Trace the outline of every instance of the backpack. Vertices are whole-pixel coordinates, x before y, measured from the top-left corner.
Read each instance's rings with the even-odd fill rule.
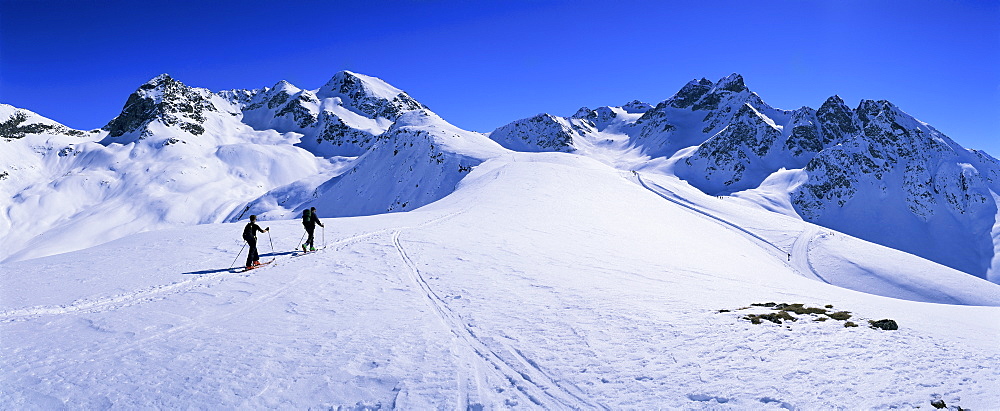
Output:
[[[243,234],[243,239],[248,242],[256,238],[256,223],[248,222],[244,229]]]
[[[308,208],[303,210],[303,215],[302,220],[303,224],[309,224],[311,220],[310,210]]]

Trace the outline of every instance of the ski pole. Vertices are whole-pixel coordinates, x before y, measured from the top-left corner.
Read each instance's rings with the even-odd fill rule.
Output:
[[[301,239],[297,242],[295,247],[293,247],[297,250],[300,246],[301,248],[302,241],[305,237],[306,233],[305,231],[300,238]]]
[[[274,254],[273,241],[271,240],[271,236],[268,227],[267,233],[268,231],[269,241],[272,251],[272,255]]]
[[[325,248],[327,244],[326,245],[325,234],[325,226],[321,227],[323,228],[323,248]]]
[[[246,247],[247,243],[245,241],[243,245],[241,248],[241,249],[232,263],[231,262],[230,269],[231,269],[234,267],[235,263],[239,258],[239,257],[242,253],[243,249]]]

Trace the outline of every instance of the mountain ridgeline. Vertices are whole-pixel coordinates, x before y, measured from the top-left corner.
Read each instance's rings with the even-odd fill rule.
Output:
[[[650,159],[668,159],[669,171],[709,195],[768,199],[789,204],[788,214],[883,245],[909,252],[997,283],[1000,277],[995,271],[998,240],[996,193],[1000,193],[1000,162],[981,151],[964,149],[939,131],[909,115],[887,101],[864,100],[853,110],[838,96],[832,96],[815,109],[782,110],[771,107],[746,86],[742,77],[734,74],[714,82],[704,79],[691,81],[670,98],[636,116],[638,104],[634,102],[622,107],[584,108],[568,119],[544,114],[498,128],[491,137],[508,148],[527,151],[553,151],[574,152],[588,141],[601,141],[615,135],[627,136],[631,148],[640,150]],[[797,179],[774,194],[770,180],[793,169]]]
[[[127,98],[121,113],[99,130],[77,131],[28,111],[0,104],[0,134],[4,169],[0,170],[0,190],[13,199],[0,214],[1,260],[18,260],[85,247],[135,232],[180,225],[242,220],[254,213],[265,219],[290,218],[306,207],[317,206],[325,216],[352,216],[411,210],[447,196],[475,166],[510,152],[559,152],[593,156],[620,168],[674,174],[708,195],[741,197],[761,206],[931,260],[1000,283],[1000,234],[996,193],[1000,193],[1000,162],[983,152],[964,149],[948,137],[886,101],[863,100],[853,109],[836,95],[814,108],[783,110],[769,106],[735,73],[717,81],[693,80],[656,106],[637,101],[616,107],[582,108],[569,118],[546,114],[515,121],[484,135],[454,127],[406,93],[374,77],[342,71],[317,90],[301,89],[285,81],[260,89],[213,91],[188,86],[164,73],[142,85]],[[641,162],[615,159],[637,153]],[[70,246],[57,240],[67,236],[79,240]]]

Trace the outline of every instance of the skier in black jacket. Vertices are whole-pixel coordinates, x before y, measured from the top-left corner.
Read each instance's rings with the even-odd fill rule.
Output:
[[[262,229],[256,224],[256,215],[251,215],[249,223],[245,227],[243,234],[243,238],[249,245],[249,250],[246,265],[246,269],[251,269],[255,266],[260,265],[258,251],[256,246],[257,240],[256,233],[269,231],[269,227]]]
[[[303,225],[308,234],[307,242],[302,245],[303,252],[307,252],[307,245],[309,249],[308,251],[315,251],[314,242],[314,231],[316,224],[325,227],[320,221],[317,216],[315,206],[310,209],[303,209]]]

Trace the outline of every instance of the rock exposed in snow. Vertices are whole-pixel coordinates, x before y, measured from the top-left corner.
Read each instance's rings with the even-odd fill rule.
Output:
[[[555,151],[568,152],[574,151],[574,138],[595,129],[594,123],[588,118],[592,113],[595,120],[598,116],[595,112],[587,112],[584,116],[571,119],[560,118],[549,114],[541,114],[525,119],[519,120],[501,127],[490,133],[490,138],[505,147],[512,150],[530,152]]]

